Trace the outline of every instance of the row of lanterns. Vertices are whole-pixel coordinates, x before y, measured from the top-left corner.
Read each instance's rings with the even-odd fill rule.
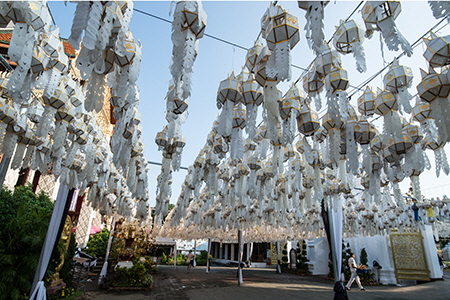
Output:
[[[373,235],[387,232],[394,227],[417,228],[419,219],[415,218],[411,200],[405,200],[398,184],[406,177],[411,177],[413,197],[420,207],[426,202],[420,191],[419,174],[431,167],[424,149],[431,149],[435,152],[437,176],[442,169],[446,175],[449,170],[443,147],[446,142],[446,121],[438,115],[448,106],[447,70],[443,67],[439,76],[431,67],[430,72],[437,79],[431,80],[425,76],[417,87],[419,96],[414,102],[409,90],[413,77],[411,69],[394,59],[383,79],[384,85],[375,92],[368,86],[362,92],[355,107],[348,101],[346,91],[350,81],[338,55],[362,50],[363,31],[353,22],[341,22],[334,37],[334,49],[324,41],[312,41],[311,45],[317,56],[303,82],[305,93],[293,83],[283,97],[277,88],[277,83],[289,78],[289,71],[285,70],[282,61],[274,61],[278,36],[283,36],[285,41],[293,39],[286,49],[298,41],[297,19],[279,7],[272,4],[262,19],[262,36],[267,40],[267,47],[258,41],[247,53],[245,70],[236,77],[233,73],[219,85],[217,103],[222,112],[214,124],[207,141],[187,175],[175,208],[169,214],[164,225],[155,228],[160,235],[176,238],[201,238],[234,239],[233,229],[244,229],[252,241],[277,241],[285,238],[300,239],[324,234],[321,218],[322,208],[333,209],[342,204],[344,208],[344,225],[349,235],[359,234],[359,226],[363,226],[364,234]],[[397,50],[399,45],[409,57],[412,52],[410,45],[394,26],[400,7],[399,1],[373,2],[368,0],[362,10],[367,31],[380,30],[390,50]],[[443,66],[448,63],[449,54],[443,50],[443,39],[432,33],[428,44],[436,47],[425,52],[424,56],[432,65],[441,60]],[[241,130],[254,121],[245,118],[260,102],[262,98],[263,110],[263,125],[247,129],[247,139]],[[320,109],[322,91],[327,95],[327,111],[320,119],[312,107],[312,101]],[[449,223],[448,203],[443,201],[439,213],[438,223]],[[326,3],[314,4],[310,1],[300,1],[300,8],[320,7],[315,11],[325,8]],[[365,71],[364,54],[355,54],[359,72]],[[381,132],[370,119],[375,115],[382,116],[384,125]],[[308,24],[310,31],[317,30],[317,24]],[[442,102],[432,108],[439,94]],[[359,198],[352,194],[361,189]],[[432,224],[432,219],[421,219]],[[242,113],[245,105],[248,113]],[[404,118],[411,113],[411,119]]]
[[[73,61],[69,62],[57,29],[52,27],[50,14],[45,2],[38,1],[26,2],[11,1],[2,3],[0,10],[1,22],[14,24],[8,55],[18,66],[12,71],[1,74],[0,92],[0,137],[4,162],[10,158],[12,169],[29,167],[44,174],[51,174],[63,184],[88,193],[87,199],[95,209],[130,217],[148,220],[147,163],[143,155],[143,146],[139,124],[139,114],[136,108],[138,94],[128,94],[122,105],[113,109],[117,119],[115,135],[120,128],[120,138],[113,136],[111,140],[111,148],[108,134],[104,134],[99,125],[99,117],[93,110],[100,111],[106,96],[106,72],[100,72],[98,68],[86,67],[82,59],[91,60],[99,58],[92,53],[105,53],[112,48],[95,48],[106,44],[115,44],[113,65],[108,76],[117,78],[126,90],[137,89],[134,84],[137,78],[130,78],[138,71],[139,57],[136,53],[136,47],[129,47],[134,41],[120,38],[125,34],[129,37],[126,19],[131,19],[132,4],[126,2],[120,3],[81,2],[77,4],[71,40],[76,49],[82,41],[82,49]],[[94,22],[95,17],[102,28],[93,30],[86,22],[80,22],[80,18]],[[131,58],[130,49],[135,51]],[[129,62],[124,67],[124,59]],[[94,106],[88,101],[95,101]],[[89,50],[89,55],[83,52]],[[81,38],[84,29],[85,35]]]

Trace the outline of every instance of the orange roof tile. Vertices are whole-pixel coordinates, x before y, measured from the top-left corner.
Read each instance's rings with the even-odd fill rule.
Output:
[[[0,43],[9,44],[12,37],[12,31],[14,30],[7,28],[9,29],[0,29]],[[65,54],[71,58],[74,58],[75,56],[75,51],[73,47],[70,44],[67,39],[60,39],[62,40],[65,52]]]

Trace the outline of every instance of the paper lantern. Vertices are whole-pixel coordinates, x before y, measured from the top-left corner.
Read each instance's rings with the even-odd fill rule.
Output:
[[[138,45],[136,43],[131,32],[128,32],[127,36],[125,37],[124,44],[124,52],[119,55],[116,51],[115,59],[115,63],[116,63],[121,67],[132,64],[134,59],[136,55]]]
[[[177,136],[173,137],[173,143],[172,141],[173,146],[177,147],[178,148],[184,148],[184,147],[186,144],[185,138],[182,136]]]
[[[388,138],[386,142],[386,146],[388,150],[397,155],[405,154],[408,150],[412,147],[413,143],[410,136],[404,135],[403,134],[401,138],[393,137]]]
[[[250,72],[254,72],[255,68],[257,64],[259,55],[261,54],[264,48],[264,46],[258,39],[257,43],[256,41],[253,47],[252,47],[247,51],[245,65]]]
[[[247,164],[250,169],[253,170],[257,170],[261,169],[262,165],[262,163],[260,159],[258,157],[252,156],[247,160]]]
[[[379,115],[384,115],[390,111],[393,110],[398,110],[398,105],[397,100],[394,94],[391,92],[384,90],[383,91],[379,89],[374,103],[375,109],[375,113]]]
[[[341,53],[346,54],[350,53],[354,50],[353,45],[358,42],[362,42],[364,39],[364,30],[359,27],[357,23],[353,20],[348,20],[347,22],[343,22],[343,20],[340,20],[340,26],[335,26],[336,30],[333,39],[334,45],[337,51]]]
[[[383,78],[383,81],[385,85],[385,89],[394,93],[398,93],[400,89],[410,86],[413,79],[413,76],[411,68],[399,64],[398,60],[394,60],[394,61],[389,67],[388,71]]]
[[[429,103],[427,102],[420,101],[413,107],[412,111],[412,115],[415,121],[422,122],[427,119],[430,118],[431,113],[431,109]]]
[[[69,123],[73,121],[75,117],[76,113],[75,109],[70,102],[66,103],[65,104],[65,105],[61,107],[56,111],[55,118],[57,120],[63,120]]]
[[[223,105],[224,105],[227,100],[234,102],[238,102],[242,100],[242,95],[240,91],[240,85],[239,81],[235,78],[234,72],[232,72],[228,77],[228,78],[220,82],[219,88],[217,96],[217,104],[219,108]]]
[[[423,55],[428,62],[430,66],[434,68],[438,67],[442,67],[447,65],[450,63],[449,58],[450,60],[450,35],[448,36],[441,37],[436,34],[432,31],[430,31],[430,38],[422,38],[427,47]]]
[[[380,30],[383,36],[385,42],[389,50],[397,52],[399,44],[401,46],[403,51],[410,57],[412,54],[412,47],[396,27],[395,20],[401,11],[401,6],[400,1],[367,1],[361,10],[362,16],[366,26],[366,36],[371,37],[373,32],[373,31]]]
[[[223,137],[219,135],[217,135],[214,140],[213,147],[215,153],[227,153],[229,150],[229,148],[225,141]]]
[[[158,146],[163,147],[167,146],[169,143],[168,137],[167,136],[167,132],[168,128],[166,125],[163,130],[163,131],[157,133],[155,140],[155,142]]]
[[[310,136],[314,134],[318,129],[320,126],[320,122],[319,122],[317,113],[313,111],[309,108],[307,104],[304,104],[297,119],[297,126],[299,131],[306,136]]]
[[[269,11],[269,18],[264,29],[265,33],[264,37],[270,50],[274,50],[276,44],[289,40],[290,42],[290,50],[297,44],[300,39],[298,24],[298,18],[285,11],[278,5],[274,11],[273,16]]]
[[[374,114],[375,108],[375,100],[376,96],[369,86],[366,86],[366,88],[362,95],[358,98],[358,111],[362,114],[366,116],[371,116]]]
[[[256,81],[251,78],[249,78],[249,79],[242,83],[242,103],[245,105],[254,104],[258,106],[262,104],[264,98],[262,92],[261,87]]]
[[[321,143],[325,141],[328,135],[328,131],[324,127],[320,127],[315,133],[314,135],[314,139],[318,142]]]
[[[422,132],[420,126],[417,125],[412,123],[408,123],[403,129],[403,134],[410,137],[412,143],[417,144],[421,142],[423,138]]]
[[[235,105],[233,111],[233,118],[232,127],[234,128],[238,128],[242,129],[246,126],[245,111],[246,113],[245,108],[243,108],[241,104],[237,104],[239,105]]]
[[[43,71],[48,63],[49,57],[40,46],[35,46],[33,50],[33,52],[30,69],[33,73],[38,73]]]
[[[65,87],[58,85],[55,89],[53,93],[51,95],[47,95],[45,92],[42,96],[43,101],[45,105],[48,105],[56,109],[59,109],[65,105],[69,100],[68,101],[68,96],[65,91]]]
[[[374,138],[377,133],[375,127],[366,120],[362,119],[357,122],[354,127],[354,134],[356,142],[357,142],[362,145],[369,144],[372,139]]]
[[[345,126],[345,124],[343,120],[338,116],[334,116],[334,118],[330,118],[332,117],[328,114],[330,113],[326,113],[322,118],[322,126],[328,131],[332,130],[333,129],[338,129],[340,130],[344,128]]]
[[[9,103],[4,98],[0,97],[0,121],[1,121],[6,124],[9,124],[13,122],[17,119],[17,112],[13,106]]]
[[[371,145],[371,149],[375,152],[380,152],[384,147],[384,145],[382,143],[382,139],[380,135],[378,134],[376,134],[372,139],[370,143]]]
[[[188,1],[184,2],[182,11],[184,16],[185,23],[183,25],[184,29],[189,28],[194,34],[197,38],[201,38],[203,36],[206,26],[207,15],[203,9],[201,2],[197,1],[193,1],[191,2]]]
[[[347,88],[349,84],[348,75],[346,70],[339,67],[334,67],[327,76],[326,78],[328,83],[330,84],[333,89],[333,91],[345,91]]]
[[[447,98],[450,92],[450,83],[447,76],[443,74],[437,74],[431,67],[428,73],[421,69],[422,80],[417,86],[417,90],[420,98],[426,102],[430,102],[438,98]]]
[[[332,69],[341,67],[341,61],[339,53],[335,50],[332,50],[330,46],[327,43],[324,48],[327,49],[317,56],[314,62],[314,67],[316,71],[320,74],[320,76],[324,77],[330,73]]]
[[[374,153],[371,153],[372,168],[372,172],[376,172],[381,170],[382,166],[380,156]]]
[[[324,79],[320,74],[315,71],[315,69],[313,69],[309,71],[308,72],[303,79],[303,86],[304,90],[309,94],[307,95],[313,96],[320,93],[322,91],[325,84]]]
[[[300,109],[301,103],[304,102],[305,96],[304,96],[302,91],[300,90],[293,84],[289,90],[286,94],[281,100],[279,110],[280,108],[280,115],[283,120],[286,120],[288,117],[293,116],[297,116],[298,113]]]

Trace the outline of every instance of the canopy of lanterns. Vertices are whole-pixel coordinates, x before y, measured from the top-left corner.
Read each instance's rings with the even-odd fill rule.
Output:
[[[81,1],[77,3],[69,41],[77,55],[71,62],[64,51],[58,28],[52,25],[52,19],[45,1],[3,1],[0,5],[0,22],[3,28],[12,22],[14,26],[8,52],[9,60],[17,64],[16,69],[0,74],[0,148],[4,159],[11,159],[12,169],[29,167],[44,174],[51,174],[63,184],[87,193],[87,200],[94,208],[110,215],[115,213],[128,219],[148,220],[147,163],[144,157],[140,114],[138,110],[139,92],[135,83],[138,77],[141,58],[141,49],[129,30],[134,3],[126,1]],[[103,133],[97,115],[105,103],[113,106],[113,113],[116,123],[112,137]]]
[[[440,37],[430,31],[423,40],[427,46],[424,55],[430,69],[422,72],[422,80],[417,87],[417,98],[410,94],[413,76],[411,68],[401,64],[400,58],[391,62],[383,78],[384,85],[376,88],[367,86],[362,89],[355,106],[351,103],[347,94],[349,79],[340,57],[352,52],[359,72],[367,71],[363,44],[365,38],[371,38],[374,31],[379,31],[388,49],[410,56],[413,50],[394,23],[401,10],[400,1],[366,1],[360,11],[365,29],[352,19],[339,23],[330,44],[325,41],[323,30],[323,12],[329,1],[298,1],[298,6],[305,11],[307,42],[316,56],[301,83],[293,83],[284,95],[278,89],[279,82],[291,80],[291,50],[299,40],[299,19],[278,5],[271,4],[261,19],[261,37],[247,53],[245,66],[239,75],[232,73],[218,85],[217,106],[221,111],[194,163],[190,166],[175,207],[164,221],[156,223],[155,234],[180,239],[214,238],[220,240],[237,240],[237,229],[245,230],[247,239],[253,241],[274,241],[324,236],[322,215],[328,210],[343,206],[343,235],[352,236],[358,234],[371,235],[388,233],[391,228],[414,230],[424,223],[433,224],[441,234],[449,235],[450,205],[447,197],[431,201],[423,197],[420,189],[419,176],[430,164],[425,150],[432,150],[435,156],[437,177],[442,172],[448,175],[450,169],[443,148],[450,139],[449,110],[450,74],[447,67],[450,61],[450,37]],[[173,115],[183,113],[179,107],[187,108],[185,97],[189,94],[179,88],[178,72],[167,96],[169,125],[157,136],[156,141],[163,151],[163,170],[160,176],[156,215],[166,216],[170,191],[169,174],[176,166],[174,155],[176,148],[177,125],[171,125]],[[183,65],[178,51],[180,39],[189,50],[201,35],[192,30],[175,42],[171,70],[177,64],[183,74],[191,73],[193,60],[187,65]],[[183,7],[175,10],[174,27],[179,26],[179,19],[191,17],[191,21],[183,21],[201,32],[204,18],[198,3],[195,12],[186,13]],[[444,1],[429,1],[435,18],[450,18],[449,3]],[[412,188],[407,198],[401,191],[398,183],[410,177]],[[262,122],[256,126],[257,110],[262,108]],[[383,120],[382,129],[376,127],[375,116]],[[319,119],[318,113],[323,106],[325,111]]]

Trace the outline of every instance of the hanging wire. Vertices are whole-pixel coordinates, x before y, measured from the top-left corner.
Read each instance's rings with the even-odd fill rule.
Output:
[[[385,70],[390,66],[392,65],[394,61],[399,59],[400,58],[405,55],[405,51],[403,51],[388,64],[385,66],[380,70],[371,76],[363,82],[356,87],[355,91],[353,91],[350,95],[349,93],[349,97],[351,97],[364,87],[378,76]],[[411,46],[413,49],[417,47],[424,37],[431,31],[432,31],[446,20],[444,17],[443,19],[438,22],[413,43]],[[438,30],[440,30],[446,26],[448,25],[448,23],[443,25],[443,27]]]

